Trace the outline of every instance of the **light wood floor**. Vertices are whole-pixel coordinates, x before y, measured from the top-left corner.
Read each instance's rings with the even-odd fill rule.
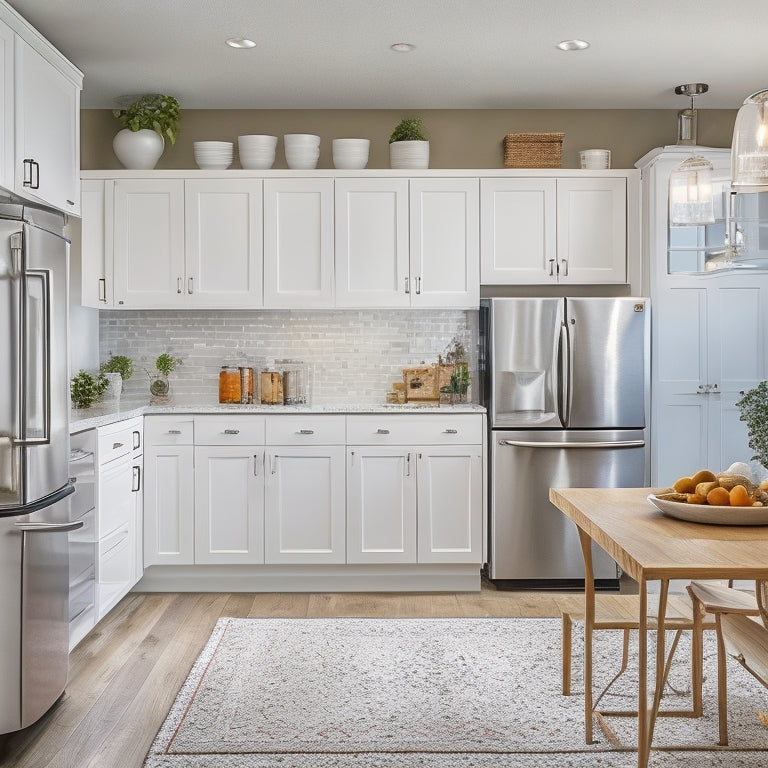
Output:
[[[129,594],[71,653],[69,682],[64,696],[40,722],[0,741],[0,765],[16,768],[140,768],[153,739],[190,668],[220,617],[433,617],[560,616],[559,606],[577,607],[584,602],[580,594],[498,591],[488,584],[478,593],[415,594],[411,593],[255,594],[229,593]]]

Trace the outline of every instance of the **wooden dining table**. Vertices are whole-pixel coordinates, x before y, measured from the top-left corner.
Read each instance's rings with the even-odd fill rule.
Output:
[[[652,743],[654,726],[663,687],[662,674],[665,658],[665,615],[670,580],[715,579],[752,579],[768,578],[768,526],[740,526],[703,524],[683,521],[666,516],[648,501],[649,488],[551,488],[549,495],[550,501],[577,525],[585,567],[585,637],[584,670],[585,680],[592,680],[592,636],[595,618],[595,596],[592,567],[592,541],[604,549],[638,585],[639,609],[637,738],[638,768],[647,768]],[[652,698],[649,702],[648,667],[648,582],[658,582],[659,598],[657,616],[656,672]],[[593,696],[590,685],[585,687],[586,741],[592,742]]]

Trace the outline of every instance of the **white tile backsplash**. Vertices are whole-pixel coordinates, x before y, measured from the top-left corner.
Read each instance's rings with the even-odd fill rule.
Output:
[[[310,364],[313,374],[312,400],[317,406],[349,402],[361,405],[383,402],[392,382],[402,379],[401,368],[437,361],[455,335],[459,335],[466,347],[472,370],[476,367],[477,311],[449,310],[327,310],[177,311],[144,310],[140,311],[101,311],[99,320],[100,358],[104,362],[112,353],[132,357],[136,369],[133,377],[123,384],[125,397],[138,397],[148,392],[148,379],[142,368],[153,369],[155,357],[165,351],[182,358],[184,364],[171,376],[172,392],[182,397],[199,396],[202,402],[216,402],[218,398],[218,373],[222,364],[262,366],[278,359],[294,359]]]

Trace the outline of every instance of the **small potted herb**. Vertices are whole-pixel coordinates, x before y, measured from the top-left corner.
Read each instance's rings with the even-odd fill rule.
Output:
[[[121,395],[123,382],[132,376],[134,371],[132,359],[122,355],[112,355],[106,362],[101,365],[100,372],[107,378],[109,385],[104,395],[105,399],[117,399]]]
[[[93,375],[81,369],[70,381],[70,391],[72,404],[75,409],[85,409],[90,407],[101,399],[108,385],[108,381],[102,373],[98,373]]]
[[[160,94],[149,94],[140,97],[124,109],[114,109],[113,113],[123,128],[113,139],[113,148],[119,160],[126,168],[145,170],[154,168],[164,149],[166,138],[173,146],[178,134],[178,124],[181,118],[180,104],[175,97]]]
[[[167,353],[162,353],[156,358],[154,371],[145,370],[150,380],[150,392],[153,397],[159,400],[163,400],[167,398],[170,386],[168,380],[169,375],[182,363],[181,358],[175,357]]]
[[[422,120],[419,116],[412,118],[404,118],[395,128],[389,139],[390,151],[390,166],[394,169],[418,169],[429,168],[429,142],[425,136]]]
[[[759,383],[756,387],[745,392],[741,391],[742,398],[734,403],[740,412],[740,420],[746,422],[749,440],[749,446],[755,453],[752,458],[760,463],[764,468],[768,470],[768,379]]]

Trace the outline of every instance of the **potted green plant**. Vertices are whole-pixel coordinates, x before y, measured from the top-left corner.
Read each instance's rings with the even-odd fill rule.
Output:
[[[181,358],[175,357],[167,353],[162,353],[156,358],[154,371],[145,370],[150,380],[150,392],[153,398],[162,401],[166,399],[168,395],[170,386],[168,380],[169,375],[182,363]]]
[[[154,168],[164,149],[166,138],[173,146],[178,134],[178,124],[181,118],[180,104],[175,97],[160,94],[148,94],[142,96],[125,108],[112,110],[123,128],[113,139],[113,150],[125,168],[142,170]]]
[[[101,399],[105,390],[108,385],[108,381],[104,375],[100,372],[94,375],[87,372],[81,369],[70,381],[70,394],[73,407],[77,409],[83,409],[88,408]]]
[[[123,382],[131,377],[134,371],[132,360],[126,356],[120,355],[111,355],[109,359],[101,365],[100,372],[105,376],[108,381],[108,386],[105,391],[104,396],[105,399],[118,399],[122,391],[122,386]]]
[[[394,169],[416,169],[429,168],[429,143],[424,132],[423,123],[421,117],[404,118],[395,128],[389,139],[390,155],[390,166]]]
[[[755,453],[752,458],[760,463],[764,469],[768,469],[768,380],[764,380],[752,389],[739,393],[743,396],[735,403],[740,413],[740,420],[746,422],[748,432],[749,446]]]

